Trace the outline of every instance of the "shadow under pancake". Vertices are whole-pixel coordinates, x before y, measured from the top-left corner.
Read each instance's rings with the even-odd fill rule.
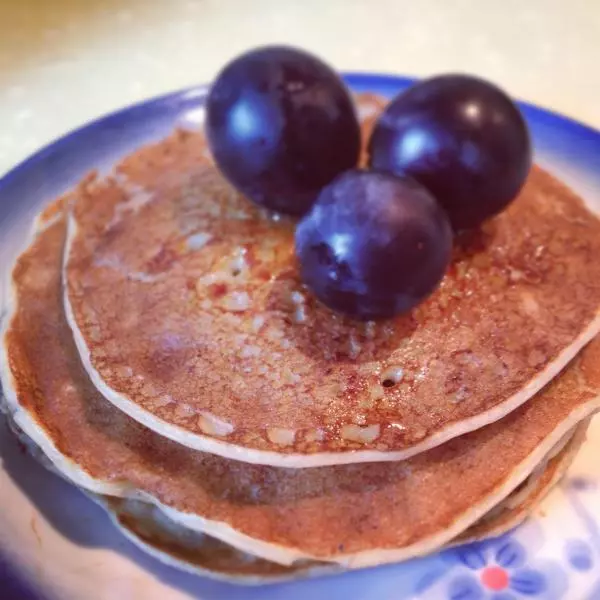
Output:
[[[53,527],[72,542],[85,547],[106,547],[109,540],[95,535],[87,525],[90,519],[102,518],[104,511],[90,503],[80,494],[73,494],[73,488],[63,480],[51,474],[28,455],[26,449],[18,442],[8,426],[5,416],[0,413],[0,458],[4,470],[15,484],[32,502],[36,508]],[[77,513],[77,519],[71,518]]]
[[[228,584],[203,579],[166,565],[142,551],[125,537],[114,527],[105,511],[82,493],[77,488],[46,469],[30,456],[9,428],[4,414],[0,413],[0,460],[3,469],[15,485],[32,503],[36,509],[49,525],[72,543],[82,548],[110,550],[135,563],[149,573],[171,587],[179,589],[195,597],[212,598],[230,597],[230,591],[237,589]]]

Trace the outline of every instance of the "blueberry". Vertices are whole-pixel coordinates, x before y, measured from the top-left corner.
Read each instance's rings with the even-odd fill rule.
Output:
[[[530,138],[526,124],[518,108],[504,92],[486,81],[463,75],[446,75],[432,78],[417,84],[398,96],[389,104],[376,125],[369,144],[370,164],[373,168],[408,175],[426,187],[443,206],[456,230],[474,227],[504,209],[516,196],[523,185],[531,167],[532,157]]]
[[[387,318],[408,311],[430,294],[438,285],[448,266],[451,254],[452,234],[447,216],[428,191],[412,179],[374,171],[351,170],[339,177],[322,191],[310,212],[306,214],[297,227],[295,241],[302,279],[318,299],[333,310],[364,320]]]
[[[211,89],[207,100],[206,129],[209,145],[217,165],[227,179],[240,191],[256,203],[280,212],[301,215],[309,209],[321,189],[342,172],[357,165],[360,148],[360,128],[349,92],[336,72],[316,57],[294,48],[275,46],[253,50],[235,59],[222,70]]]

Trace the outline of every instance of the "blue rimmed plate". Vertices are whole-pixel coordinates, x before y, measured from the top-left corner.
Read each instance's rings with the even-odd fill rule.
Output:
[[[78,491],[47,472],[22,453],[2,423],[0,429],[0,590],[3,578],[20,579],[44,598],[78,599],[131,598],[199,598],[203,600],[300,600],[309,597],[313,600],[400,600],[409,598],[467,600],[526,598],[600,599],[600,474],[596,457],[600,452],[600,421],[591,426],[589,438],[567,477],[526,524],[500,539],[393,566],[322,579],[259,589],[238,588],[181,573],[161,564],[137,550],[111,526],[105,514]],[[91,169],[107,170],[123,156],[144,144],[163,137],[176,126],[196,127],[202,122],[205,88],[199,87],[158,98],[114,113],[65,136],[28,159],[0,180],[0,275],[3,282],[35,214],[43,204],[67,190]],[[536,159],[600,209],[600,133],[576,122],[530,105],[521,105],[533,135]],[[411,84],[410,80],[394,77],[354,74],[345,77],[355,91],[392,96]],[[1,287],[2,303],[7,290]]]

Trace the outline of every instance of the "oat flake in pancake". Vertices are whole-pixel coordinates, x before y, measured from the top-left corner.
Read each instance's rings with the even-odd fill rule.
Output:
[[[114,523],[131,541],[164,563],[198,575],[245,585],[260,585],[344,572],[341,567],[332,563],[298,562],[289,566],[284,566],[249,555],[201,532],[188,529],[168,518],[160,508],[140,500],[103,496],[83,491],[106,510]],[[451,546],[500,535],[511,529],[524,520],[568,468],[576,454],[584,438],[587,426],[586,421],[576,427],[575,433],[570,432],[566,445],[557,451],[556,455],[539,465],[521,486],[457,538],[449,542]],[[37,446],[9,419],[9,423],[15,434],[31,455],[52,471],[60,475]]]
[[[292,221],[272,218],[232,190],[212,166],[202,133],[176,133],[164,142],[144,148],[118,165],[116,178],[90,179],[80,186],[73,210],[65,267],[65,298],[67,314],[84,364],[95,385],[113,404],[148,427],[189,447],[248,462],[293,467],[403,459],[503,417],[547,383],[600,328],[600,223],[577,197],[546,172],[536,167],[518,200],[476,234],[458,240],[454,261],[438,292],[408,315],[380,323],[356,323],[319,306],[299,282],[293,251]]]
[[[600,406],[600,342],[593,342],[573,364],[541,393],[502,420],[402,462],[384,462],[303,469],[290,469],[248,464],[189,449],[149,430],[108,402],[90,382],[82,366],[63,312],[60,270],[65,234],[64,219],[46,223],[27,251],[22,254],[15,267],[12,281],[13,299],[5,325],[0,363],[8,409],[16,423],[43,451],[61,473],[80,486],[95,493],[141,499],[155,504],[167,517],[188,529],[204,532],[243,551],[271,561],[289,565],[304,559],[335,561],[348,569],[393,562],[435,551],[461,533],[512,492],[536,468],[563,436]]]

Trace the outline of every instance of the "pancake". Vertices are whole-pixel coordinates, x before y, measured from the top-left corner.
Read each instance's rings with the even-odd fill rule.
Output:
[[[567,370],[538,395],[500,421],[402,462],[386,462],[305,469],[291,469],[253,465],[190,449],[150,431],[106,401],[89,380],[81,364],[63,311],[60,272],[66,225],[64,219],[46,223],[15,265],[12,282],[13,298],[4,327],[0,366],[8,409],[18,426],[38,445],[59,471],[79,486],[96,493],[144,500],[155,505],[170,519],[188,529],[204,532],[245,552],[282,564],[292,564],[299,560],[333,561],[349,569],[403,560],[435,551],[461,533],[512,492],[536,467],[567,432],[600,407],[600,342],[592,342]]]
[[[255,558],[201,533],[189,531],[166,519],[156,507],[139,501],[105,497],[100,499],[100,503],[107,503],[106,507],[118,527],[135,543],[163,562],[197,574],[244,584],[261,584],[340,573],[340,567],[330,564],[308,563],[286,567]],[[527,518],[565,473],[574,459],[580,446],[587,424],[575,433],[575,437],[566,448],[544,466],[539,476],[525,486],[525,494],[518,494],[518,501],[510,502],[512,495],[506,499],[498,512],[494,510],[450,542],[449,546],[456,546],[499,536],[513,529]]]
[[[409,314],[380,323],[359,323],[335,314],[316,302],[300,283],[293,253],[293,221],[267,213],[236,193],[214,169],[202,132],[177,132],[163,142],[143,148],[117,165],[115,176],[101,179],[92,176],[79,186],[70,222],[64,272],[66,312],[82,361],[96,387],[114,405],[149,428],[188,447],[251,463],[296,467],[405,459],[503,417],[527,400],[561,370],[600,329],[600,223],[577,196],[541,168],[534,167],[521,195],[511,206],[476,233],[458,238],[451,267],[437,292]]]
[[[98,495],[83,491],[93,500],[105,509],[116,527],[135,544],[162,562],[191,573],[223,581],[246,585],[260,585],[344,572],[339,566],[329,563],[304,562],[288,566],[279,565],[247,554],[203,533],[187,529],[166,517],[160,509],[143,501]],[[453,546],[500,535],[513,528],[524,520],[568,468],[584,439],[588,423],[583,423],[567,435],[566,444],[560,444],[551,458],[547,457],[519,488],[448,545]],[[8,418],[9,425],[29,453],[51,471],[63,477],[36,445]]]
[[[204,534],[188,530],[167,519],[156,507],[143,502],[118,498],[96,497],[97,501],[106,508],[115,523],[129,539],[162,561],[192,573],[243,584],[264,584],[339,573],[343,572],[337,565],[310,563],[294,565],[287,567],[264,561],[243,553]],[[560,479],[573,461],[582,442],[587,428],[586,424],[577,428],[573,438],[561,452],[542,466],[538,476],[527,478],[523,492],[514,493],[448,545],[453,546],[479,541],[504,534],[523,522]],[[512,495],[519,496],[513,500]]]
[[[338,565],[312,563],[298,564],[287,567],[259,559],[239,551],[205,534],[188,530],[165,517],[156,507],[140,501],[106,497],[96,497],[96,501],[105,506],[115,523],[128,538],[163,562],[193,573],[245,585],[272,583],[344,572]],[[448,545],[453,546],[479,541],[503,534],[520,525],[563,476],[575,457],[584,437],[587,424],[578,428],[573,438],[559,454],[542,466],[538,476],[528,478],[523,493],[514,493]],[[519,497],[512,500],[513,495]]]

